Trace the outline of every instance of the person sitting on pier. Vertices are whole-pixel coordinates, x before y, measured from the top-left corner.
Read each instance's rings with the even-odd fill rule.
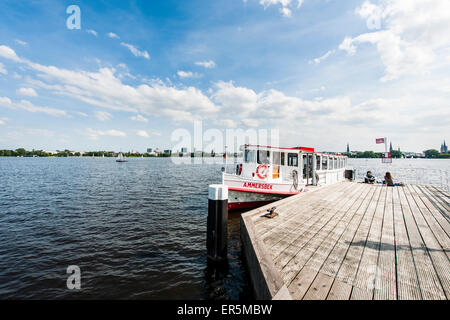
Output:
[[[367,173],[365,177],[365,183],[368,183],[373,184],[375,181],[375,176],[371,174],[373,173],[371,171],[367,171]]]
[[[390,172],[386,172],[384,179],[384,183],[388,186],[395,186],[394,181],[393,183],[393,178]]]

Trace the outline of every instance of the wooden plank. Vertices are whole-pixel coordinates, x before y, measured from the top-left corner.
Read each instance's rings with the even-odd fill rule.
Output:
[[[383,186],[380,195],[377,205],[376,210],[370,229],[356,273],[356,275],[353,283],[354,287],[350,299],[368,299],[369,293],[370,291],[370,300],[373,296],[373,288],[377,280],[377,265],[381,236],[381,232],[383,219],[387,188]]]
[[[434,190],[434,194],[435,194],[441,198],[442,200],[447,206],[450,210],[450,193],[442,188],[434,186],[429,186],[429,188]]]
[[[428,200],[423,193],[421,189],[416,186],[410,186],[411,190],[413,190],[417,196],[415,197],[417,206],[418,206],[424,220],[443,250],[449,259],[450,251],[450,241],[449,236],[445,229],[450,229],[450,224],[440,215],[439,215],[442,220],[443,218],[442,225],[435,217],[433,212],[438,210],[434,207]]]
[[[375,194],[375,191],[381,188],[378,186],[367,187],[368,191],[363,200],[352,216],[350,222],[346,224],[344,230],[339,237],[320,268],[319,273],[323,273],[328,275],[334,279],[329,283],[330,287],[326,289],[330,290],[336,276],[339,271],[351,244],[355,236],[358,229],[359,229]],[[316,277],[311,287],[314,289],[317,279]]]
[[[289,207],[289,205],[298,201],[308,201],[303,198],[312,199],[323,199],[332,194],[333,196],[336,192],[339,193],[340,191],[353,187],[351,182],[344,181],[342,182],[327,186],[319,187],[309,190],[310,187],[307,187],[308,191],[299,193],[299,194],[291,196],[279,201],[275,202],[277,207]],[[259,227],[261,225],[276,225],[278,224],[260,218],[258,214],[253,216],[255,226]],[[279,215],[280,219],[284,220],[288,219],[293,216],[295,216],[296,212],[292,212],[290,215],[285,213]],[[264,213],[264,211],[260,208],[252,211],[257,212]],[[270,204],[263,207],[274,207]]]
[[[353,195],[358,193],[363,188],[361,184],[359,184],[346,195],[341,198],[332,209],[328,210],[325,215],[307,229],[305,230],[298,230],[295,235],[292,236],[293,240],[286,249],[279,253],[274,253],[275,261],[275,265],[279,267],[281,271],[312,238],[317,236],[317,233],[331,221],[337,221],[337,218],[345,213],[345,207],[351,199]],[[298,219],[302,219],[302,217],[298,215]],[[293,268],[297,271],[300,270]]]
[[[289,273],[293,277],[301,268],[296,267],[297,264],[301,262],[303,258],[308,258],[314,253],[316,249],[326,236],[345,215],[352,204],[356,201],[357,197],[354,197],[354,194],[358,194],[364,188],[361,186],[357,186],[353,191],[341,199],[340,203],[333,208],[305,233],[300,235],[292,245],[293,251],[288,253],[288,259],[284,259],[285,257],[281,256],[276,263],[278,263],[282,269],[282,273],[289,277]],[[308,255],[303,255],[303,252],[308,252]],[[302,267],[307,260],[299,266]]]
[[[297,215],[296,219],[290,222],[291,227],[287,228],[287,227],[281,230],[276,230],[279,232],[274,232],[270,235],[270,239],[265,239],[265,241],[268,245],[273,253],[275,259],[280,255],[280,254],[294,243],[298,237],[301,237],[304,233],[309,231],[313,228],[320,224],[320,220],[326,215],[328,215],[331,209],[333,209],[328,206],[319,207],[316,211],[311,210],[308,214],[301,215]],[[277,237],[281,238],[281,240],[277,241]],[[302,202],[298,204],[302,207]],[[341,200],[345,201],[345,197]],[[339,203],[335,203],[334,206],[335,206]]]
[[[380,281],[377,282],[374,289],[374,300],[393,300],[397,299],[396,274],[396,252],[394,236],[393,200],[393,191],[395,187],[387,187],[387,190],[385,206],[385,211],[383,219],[379,252],[379,256],[377,266],[379,268],[379,272],[378,276]]]
[[[353,187],[351,183],[341,183],[339,184],[325,187],[310,193],[306,192],[303,194],[293,196],[291,201],[287,201],[275,206],[278,208],[276,210],[279,215],[276,219],[268,219],[260,216],[265,213],[263,212],[258,216],[254,216],[254,223],[258,230],[258,236],[261,237],[266,238],[268,233],[278,229],[282,229],[290,226],[293,220],[295,221],[297,216],[300,214],[315,212],[318,207],[324,207],[329,203],[326,200],[318,201],[324,198],[328,194],[334,194],[338,196]]]
[[[296,205],[291,204],[287,204],[277,210],[278,213],[281,209],[296,213],[286,221],[283,221],[262,236],[264,238],[264,242],[269,246],[273,246],[272,251],[281,251],[284,244],[282,243],[289,243],[292,241],[291,236],[291,232],[297,232],[302,226],[314,224],[311,220],[317,219],[325,214],[328,209],[329,211],[329,205],[325,202],[320,201],[320,197],[311,197],[306,196],[301,202]],[[349,183],[343,187],[343,191],[344,191],[352,187]],[[297,219],[300,214],[303,219]]]
[[[327,299],[335,299],[335,297],[344,297],[347,293],[348,295],[346,299],[350,298],[351,291],[364,248],[366,245],[368,236],[376,209],[379,204],[380,195],[383,188],[379,186],[374,187],[375,192],[370,202],[365,215],[354,237],[351,242],[338,272]],[[343,285],[344,283],[348,286]]]
[[[422,190],[425,195],[427,195],[429,199],[437,209],[438,209],[445,219],[449,221],[450,219],[449,212],[450,214],[450,207],[447,202],[444,201],[442,196],[440,192],[433,187],[431,186],[419,186]]]
[[[426,247],[426,250],[431,259],[433,267],[437,276],[437,277],[447,299],[450,295],[450,279],[448,275],[450,274],[450,267],[449,260],[443,249],[434,235],[423,216],[419,205],[420,201],[417,194],[411,186],[408,186],[404,189],[415,221],[423,241]]]
[[[380,299],[448,299],[450,292],[450,268],[449,249],[450,245],[448,211],[445,206],[449,195],[432,187],[418,186],[390,187],[346,182],[315,190],[310,193],[285,199],[275,204],[280,215],[273,219],[260,218],[269,205],[245,214],[245,224],[251,223],[247,234],[243,234],[254,248],[252,263],[260,266],[256,269],[261,275],[259,285],[267,296],[284,299],[342,300],[347,299],[357,300]],[[244,247],[252,246],[245,242]]]
[[[314,280],[306,293],[303,298],[305,300],[325,300],[327,296],[334,279],[334,277],[319,272],[316,276]]]
[[[372,290],[364,289],[357,287],[353,287],[352,290],[350,297],[351,300],[372,300],[373,296],[373,292]]]
[[[397,265],[397,277],[398,299],[403,300],[415,300],[422,299],[418,278],[410,242],[409,240],[403,215],[403,211],[399,195],[400,187],[396,187],[393,194],[394,212],[395,236],[396,257]]]
[[[422,237],[413,216],[413,210],[417,210],[406,187],[398,188],[400,201],[402,207],[403,217],[411,247],[414,262],[415,262],[416,271],[420,288],[422,299],[431,300],[446,299],[442,286],[432,264],[432,261]]]
[[[355,197],[355,201],[351,202],[342,216],[336,223],[332,222],[323,228],[318,236],[314,237],[307,245],[304,250],[300,250],[292,261],[295,263],[291,264],[294,268],[288,269],[287,278],[285,276],[285,281],[292,279],[291,283],[288,282],[288,287],[294,299],[302,299],[295,290],[296,284],[300,279],[296,274],[295,269],[296,267],[299,272],[304,265],[310,269],[315,270],[317,274],[320,269],[346,228],[348,224],[355,215],[355,213],[366,199],[367,194],[370,192],[370,188],[363,188],[361,195],[359,197]],[[326,284],[329,285],[328,290],[332,283],[332,279]],[[321,286],[324,284],[319,284],[316,286]],[[320,277],[317,281],[321,281]],[[314,290],[313,286],[310,290]]]
[[[421,186],[414,186],[420,198],[428,210],[436,221],[444,231],[447,239],[450,235],[450,219],[447,218],[448,214],[448,210],[442,207],[433,197],[430,193],[427,187]]]
[[[337,278],[335,278],[331,288],[326,298],[328,300],[348,300],[350,297],[353,288],[351,284],[342,281]]]
[[[245,247],[245,253],[247,262],[250,269],[251,280],[255,290],[255,296],[259,299],[270,299],[275,296],[284,286],[284,282],[281,278],[278,271],[275,267],[271,258],[267,253],[261,239],[256,237],[255,226],[254,226],[250,217],[241,216],[241,238]]]

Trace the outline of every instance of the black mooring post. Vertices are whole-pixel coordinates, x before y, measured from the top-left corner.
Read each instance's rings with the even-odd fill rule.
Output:
[[[345,178],[351,180],[355,180],[356,176],[355,174],[355,170],[354,170],[349,169],[345,170]]]
[[[208,206],[207,229],[207,253],[208,259],[214,262],[222,262],[227,260],[227,236],[228,214],[228,187],[225,185],[217,185],[209,185]]]

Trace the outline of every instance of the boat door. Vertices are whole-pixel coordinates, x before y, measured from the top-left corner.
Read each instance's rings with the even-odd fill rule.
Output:
[[[302,160],[303,166],[303,178],[305,182],[306,185],[310,185],[314,182],[312,181],[313,173],[313,154],[311,153],[304,153],[303,156]]]

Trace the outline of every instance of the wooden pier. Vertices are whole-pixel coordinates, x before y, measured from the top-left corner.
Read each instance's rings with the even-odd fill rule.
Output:
[[[417,185],[408,185],[404,187],[388,187],[346,181],[334,185],[313,189],[243,214],[241,218],[241,236],[255,294],[257,299],[356,300],[395,300],[443,300],[450,298],[450,210],[449,193],[436,187]],[[270,207],[276,207],[277,216],[270,218],[262,217]]]

